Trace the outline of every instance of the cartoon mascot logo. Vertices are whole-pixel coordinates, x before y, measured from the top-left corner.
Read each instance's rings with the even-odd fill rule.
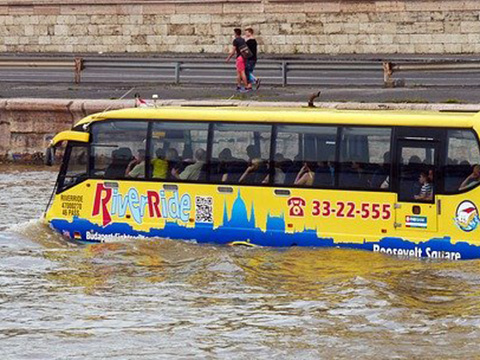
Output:
[[[474,230],[479,226],[480,220],[478,210],[476,206],[470,201],[463,201],[458,205],[456,212],[456,216],[454,219],[457,226],[462,230],[466,232],[470,232]]]

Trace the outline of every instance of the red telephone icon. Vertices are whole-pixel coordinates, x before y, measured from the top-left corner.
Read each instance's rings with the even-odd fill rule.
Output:
[[[290,208],[289,213],[290,217],[303,217],[304,215],[304,207],[306,206],[306,202],[303,198],[299,197],[293,197],[289,199],[287,203]]]

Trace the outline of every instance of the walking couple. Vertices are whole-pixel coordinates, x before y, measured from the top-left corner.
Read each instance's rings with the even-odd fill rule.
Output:
[[[260,84],[260,79],[256,78],[253,73],[257,60],[257,42],[254,37],[254,30],[250,28],[245,29],[245,40],[242,36],[242,30],[237,27],[234,31],[234,35],[233,46],[225,62],[229,62],[232,57],[236,55],[237,85],[237,91],[244,92],[248,92],[252,90],[253,83],[258,91]]]

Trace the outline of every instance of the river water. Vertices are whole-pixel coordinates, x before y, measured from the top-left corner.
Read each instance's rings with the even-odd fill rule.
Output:
[[[361,251],[290,248],[286,250],[259,248],[231,248],[162,240],[80,246],[68,243],[39,222],[52,188],[56,173],[49,170],[2,166],[0,170],[0,359],[192,359],[272,359],[324,359],[339,358],[372,359],[389,358],[400,359],[477,358],[480,350],[480,265],[479,261],[451,262],[434,262],[423,260],[405,260]]]

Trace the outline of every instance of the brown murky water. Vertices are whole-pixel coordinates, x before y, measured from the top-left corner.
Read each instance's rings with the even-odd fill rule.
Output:
[[[55,173],[47,170],[3,167],[0,171],[0,359],[189,359],[193,358],[208,359],[320,359],[342,358],[371,359],[391,358],[398,359],[478,358],[480,350],[480,261],[468,261],[456,263],[398,259],[361,251],[298,249],[252,249],[203,246],[182,242],[157,240],[105,245],[79,246],[68,243],[41,224],[39,220],[52,189]]]

